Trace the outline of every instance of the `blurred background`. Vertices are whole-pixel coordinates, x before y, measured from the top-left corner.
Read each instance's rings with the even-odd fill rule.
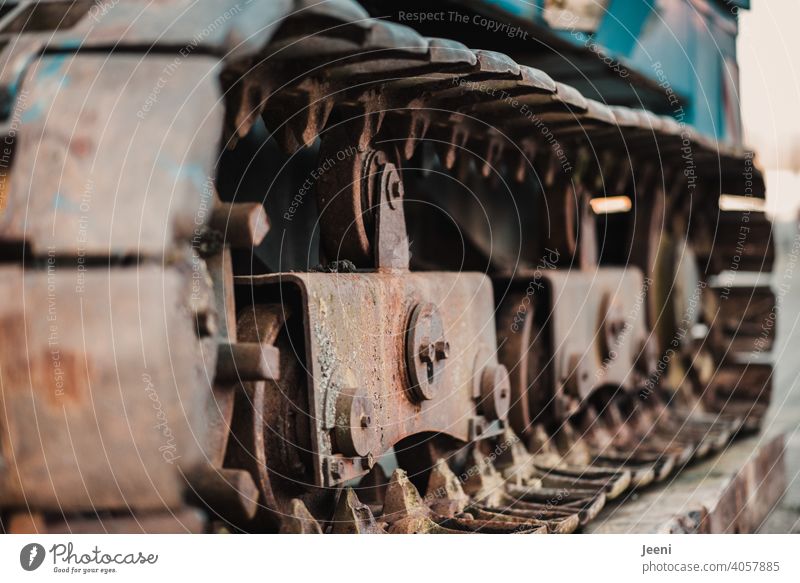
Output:
[[[765,172],[767,187],[767,207],[775,222],[774,228],[776,259],[773,274],[773,285],[779,300],[778,338],[775,349],[776,367],[771,421],[767,422],[768,431],[784,431],[787,444],[786,456],[789,488],[781,504],[762,528],[762,532],[800,532],[800,417],[800,287],[796,280],[800,279],[800,270],[795,274],[800,238],[798,223],[800,216],[800,90],[800,45],[797,41],[794,23],[800,21],[800,3],[795,0],[753,0],[750,11],[741,11],[738,44],[741,103],[745,142],[758,153],[757,160]]]

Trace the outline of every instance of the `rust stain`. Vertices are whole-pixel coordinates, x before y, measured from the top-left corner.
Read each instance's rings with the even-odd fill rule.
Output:
[[[17,359],[10,361],[0,361],[0,374],[4,391],[8,394],[15,392],[32,392],[53,405],[64,405],[82,403],[88,390],[88,378],[83,355],[57,350],[45,350],[28,361]]]
[[[77,136],[70,140],[69,148],[71,152],[80,158],[86,157],[93,152],[93,143],[91,139],[85,136]]]
[[[57,344],[47,344],[43,342],[44,346],[30,346],[28,351],[20,350],[16,352],[4,351],[0,352],[0,377],[4,392],[8,395],[18,392],[32,393],[55,405],[79,403],[83,401],[88,390],[88,377],[91,373],[91,363],[87,361],[85,355],[64,349]],[[25,326],[22,316],[14,315],[0,319],[0,342],[6,346],[17,343],[24,337]]]

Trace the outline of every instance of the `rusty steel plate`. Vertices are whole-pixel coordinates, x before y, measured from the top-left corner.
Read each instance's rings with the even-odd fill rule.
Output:
[[[646,374],[649,364],[645,364],[649,355],[648,341],[649,335],[645,321],[646,313],[645,282],[640,272],[633,268],[605,268],[594,271],[582,271],[557,269],[537,271],[530,276],[546,286],[548,315],[546,326],[552,358],[550,362],[556,394],[567,413],[574,410],[597,389],[604,386],[617,386],[629,390],[634,388],[639,374]],[[515,278],[525,281],[527,275],[522,271]]]
[[[55,268],[33,274],[11,266],[0,270],[0,293],[5,299],[0,311],[3,346],[24,343],[25,349],[0,351],[0,466],[14,471],[0,471],[0,498],[4,506],[55,511],[108,510],[160,510],[181,508],[184,502],[184,474],[202,461],[206,426],[205,406],[210,393],[208,368],[213,372],[216,351],[211,343],[198,341],[187,305],[189,282],[176,271],[151,266],[138,269],[115,269],[85,272],[77,285],[74,270]]]
[[[497,398],[507,399],[507,385],[494,374],[482,374],[497,367],[493,295],[489,278],[477,273],[294,273],[288,274],[236,278],[239,285],[282,286],[281,296],[299,293],[302,299],[305,336],[304,353],[298,355],[306,366],[315,484],[329,486],[365,474],[377,458],[406,436],[427,432],[443,432],[465,442],[477,436],[487,436],[503,427],[502,421],[491,424],[480,411],[496,415],[494,401],[489,402],[481,388],[481,379],[485,377],[506,394]],[[421,352],[414,355],[425,377],[425,363],[430,364],[430,377],[425,379],[427,398],[421,398],[409,379],[407,351],[410,324],[422,305],[425,314],[430,314],[433,306],[441,321],[441,330],[417,332],[422,340]]]
[[[223,120],[220,92],[215,77],[220,73],[216,59],[194,58],[177,68],[163,88],[155,87],[172,58],[157,57],[143,61],[135,56],[116,56],[113,66],[103,66],[106,57],[95,55],[58,55],[41,57],[22,82],[25,99],[20,102],[20,126],[16,136],[14,170],[10,177],[7,199],[0,203],[0,242],[25,242],[34,254],[54,253],[89,257],[138,254],[161,257],[179,239],[192,236],[196,229],[207,222],[212,212],[215,151],[208,145],[217,141]],[[191,98],[192,108],[184,105]]]

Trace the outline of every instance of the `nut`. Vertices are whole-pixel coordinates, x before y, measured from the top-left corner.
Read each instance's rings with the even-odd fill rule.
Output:
[[[375,417],[372,402],[359,389],[349,388],[341,391],[336,402],[336,420],[335,435],[336,445],[339,451],[348,456],[367,456],[376,444],[377,436],[373,426]]]

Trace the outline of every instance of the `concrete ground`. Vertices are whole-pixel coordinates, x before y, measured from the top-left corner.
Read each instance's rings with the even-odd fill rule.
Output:
[[[768,533],[800,533],[800,256],[800,233],[795,223],[776,223],[774,227],[776,254],[776,262],[773,269],[773,287],[777,292],[779,304],[776,344],[774,354],[776,364],[771,409],[764,427],[767,434],[784,432],[786,445],[785,456],[787,483],[787,490],[783,498],[758,531]]]
[[[693,464],[664,483],[627,495],[624,504],[619,501],[608,505],[594,521],[588,525],[586,532],[609,533],[645,533],[660,532],[674,523],[676,515],[692,521],[707,513],[713,516],[711,532],[723,532],[800,533],[800,232],[794,223],[777,223],[774,227],[776,256],[771,284],[778,302],[777,334],[772,355],[775,367],[771,405],[760,434],[735,441],[719,454]],[[753,524],[749,517],[763,516],[763,504],[779,495],[773,489],[781,484],[764,476],[763,464],[748,465],[749,460],[757,459],[760,452],[769,451],[769,445],[778,434],[784,435],[786,488],[785,494],[761,524]],[[745,467],[759,467],[757,482],[762,485],[756,492],[750,488],[754,511],[741,516],[726,514],[726,493],[735,476],[750,475]],[[744,483],[753,484],[747,477]]]

